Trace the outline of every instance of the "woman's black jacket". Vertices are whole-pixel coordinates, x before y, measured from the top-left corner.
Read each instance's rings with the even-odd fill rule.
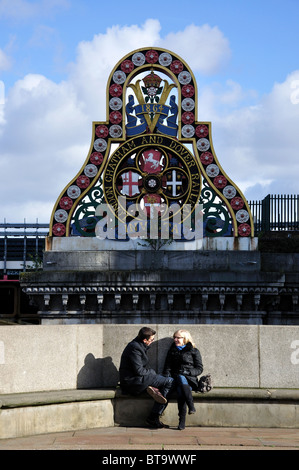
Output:
[[[196,390],[198,386],[197,376],[201,375],[203,368],[202,360],[200,352],[197,348],[193,347],[189,341],[183,349],[179,350],[173,342],[168,352],[166,357],[163,375],[175,377],[177,375],[184,375],[187,379],[193,390]]]

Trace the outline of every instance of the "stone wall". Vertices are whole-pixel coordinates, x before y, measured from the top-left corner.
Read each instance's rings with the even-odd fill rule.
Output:
[[[115,324],[146,323],[230,324],[299,325],[299,253],[261,253],[255,250],[178,250],[174,251],[126,250],[96,251],[90,242],[90,250],[46,251],[44,259],[44,271],[25,273],[21,279],[22,288],[30,298],[31,302],[38,307],[38,318],[41,323],[84,323]]]
[[[141,325],[117,325],[22,325],[0,327],[0,390],[2,394],[66,389],[108,387],[115,387],[118,382],[118,371],[121,353],[126,344],[137,335]],[[201,352],[204,365],[204,373],[212,373],[214,387],[263,388],[299,388],[299,326],[217,325],[184,325],[191,331],[196,344]],[[153,324],[152,326],[157,332],[155,341],[149,351],[151,364],[158,372],[162,371],[165,356],[172,339],[172,335],[179,325],[173,324]]]

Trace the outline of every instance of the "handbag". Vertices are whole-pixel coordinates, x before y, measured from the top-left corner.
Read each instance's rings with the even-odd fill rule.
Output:
[[[207,375],[200,377],[199,381],[198,382],[198,391],[202,393],[205,393],[210,391],[213,387],[212,388],[212,383],[211,374],[207,374]]]

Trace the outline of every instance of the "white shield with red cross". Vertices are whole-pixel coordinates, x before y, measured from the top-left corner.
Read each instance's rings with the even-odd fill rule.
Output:
[[[140,193],[139,186],[139,181],[140,175],[130,170],[130,171],[126,172],[121,175],[122,181],[122,186],[121,193],[130,197]]]

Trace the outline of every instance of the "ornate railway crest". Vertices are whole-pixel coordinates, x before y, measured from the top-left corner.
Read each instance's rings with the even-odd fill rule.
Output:
[[[193,210],[200,201],[203,205],[205,232],[206,236],[228,235],[246,237],[254,235],[253,223],[248,205],[242,193],[223,171],[213,149],[210,123],[197,121],[197,88],[193,74],[186,63],[174,53],[160,49],[144,48],[130,53],[119,62],[111,73],[107,86],[107,121],[93,123],[93,134],[90,150],[78,176],[72,179],[60,195],[53,209],[50,226],[50,236],[58,237],[73,236],[95,236],[95,227],[98,221],[97,208],[100,203],[110,204],[118,218],[118,198],[126,201],[121,213],[127,218],[137,203],[150,218],[153,210],[175,207],[183,209],[187,205]],[[117,144],[116,150],[112,150],[112,144]]]
[[[127,136],[136,135],[142,133],[148,129],[152,134],[155,130],[158,132],[176,137],[178,128],[176,122],[177,120],[178,108],[173,94],[170,98],[170,104],[168,107],[165,103],[171,90],[175,85],[173,84],[169,85],[165,79],[164,87],[160,86],[162,79],[152,71],[143,79],[144,85],[141,92],[140,80],[137,80],[136,84],[129,85],[135,93],[139,103],[138,105],[134,106],[134,96],[130,94],[128,103],[126,106],[127,119],[128,123],[126,126]],[[140,124],[136,126],[137,116],[140,120]],[[168,121],[166,126],[162,123],[165,119]],[[129,113],[135,111],[135,116]]]
[[[200,195],[201,179],[200,170],[193,156],[188,149],[175,139],[157,134],[146,133],[128,140],[124,145],[126,149],[124,154],[124,147],[120,146],[112,155],[108,162],[103,176],[105,201],[115,209],[116,217],[120,196],[126,196],[126,209],[130,208],[130,215],[137,204],[150,216],[154,208],[159,209],[163,217],[163,209],[174,208],[178,211],[188,203],[193,209],[198,201]]]

